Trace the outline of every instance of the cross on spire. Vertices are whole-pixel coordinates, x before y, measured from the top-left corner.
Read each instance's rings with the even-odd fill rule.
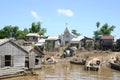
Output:
[[[68,23],[66,23],[66,27],[68,27]]]

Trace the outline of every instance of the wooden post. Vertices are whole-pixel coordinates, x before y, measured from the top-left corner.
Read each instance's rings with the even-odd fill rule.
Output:
[[[33,55],[29,55],[29,68],[35,68],[35,56]]]

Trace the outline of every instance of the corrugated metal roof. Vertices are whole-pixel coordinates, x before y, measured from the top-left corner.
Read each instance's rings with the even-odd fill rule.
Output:
[[[22,50],[27,53],[28,53],[32,50],[36,51],[34,50],[37,49],[38,53],[41,54],[45,54],[37,48],[36,48],[32,46],[23,46],[22,44],[22,46],[16,43],[15,42],[15,41],[10,40],[12,39],[0,39],[0,46],[1,46],[8,42],[13,43],[11,44],[15,45]],[[36,54],[37,54],[37,53],[36,52]]]
[[[25,36],[34,36],[39,37],[41,36],[37,33],[29,33]]]
[[[101,39],[114,39],[114,36],[102,36]]]
[[[57,36],[51,36],[46,39],[47,40],[58,40],[60,38]]]
[[[0,39],[0,45],[10,40],[11,39]]]
[[[29,52],[33,49],[35,48],[32,46],[21,46],[22,48],[28,52]]]
[[[14,45],[15,45],[22,50],[27,53],[29,52],[27,51],[19,45],[12,40],[10,39],[4,39],[0,41],[3,41],[1,42],[0,42],[0,46],[4,45],[5,43],[9,43],[8,42],[13,44]]]
[[[39,38],[38,43],[44,43],[46,39],[40,39]]]
[[[79,41],[84,38],[84,36],[80,36],[76,38],[74,38],[70,41]]]

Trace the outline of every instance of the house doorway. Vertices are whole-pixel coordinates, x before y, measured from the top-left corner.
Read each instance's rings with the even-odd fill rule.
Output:
[[[5,55],[5,66],[11,66],[11,55]]]

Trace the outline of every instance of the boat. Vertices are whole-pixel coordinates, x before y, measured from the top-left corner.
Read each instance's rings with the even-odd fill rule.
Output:
[[[85,65],[84,70],[86,70],[89,71],[87,70],[94,71],[98,71],[100,68],[100,66],[95,64],[91,64],[90,66],[86,66]]]
[[[120,63],[118,63],[108,62],[110,63],[110,67],[113,69],[118,70],[120,71]]]
[[[52,57],[49,57],[42,61],[43,64],[54,64],[58,62]]]
[[[101,63],[100,65],[101,62],[100,59],[94,58],[92,59],[87,61],[85,65],[84,69],[88,71],[88,70],[93,71],[99,71]]]
[[[86,61],[70,61],[71,64],[83,65],[85,65]]]
[[[46,64],[55,64],[57,62],[51,61],[52,62],[46,61],[41,63]]]

